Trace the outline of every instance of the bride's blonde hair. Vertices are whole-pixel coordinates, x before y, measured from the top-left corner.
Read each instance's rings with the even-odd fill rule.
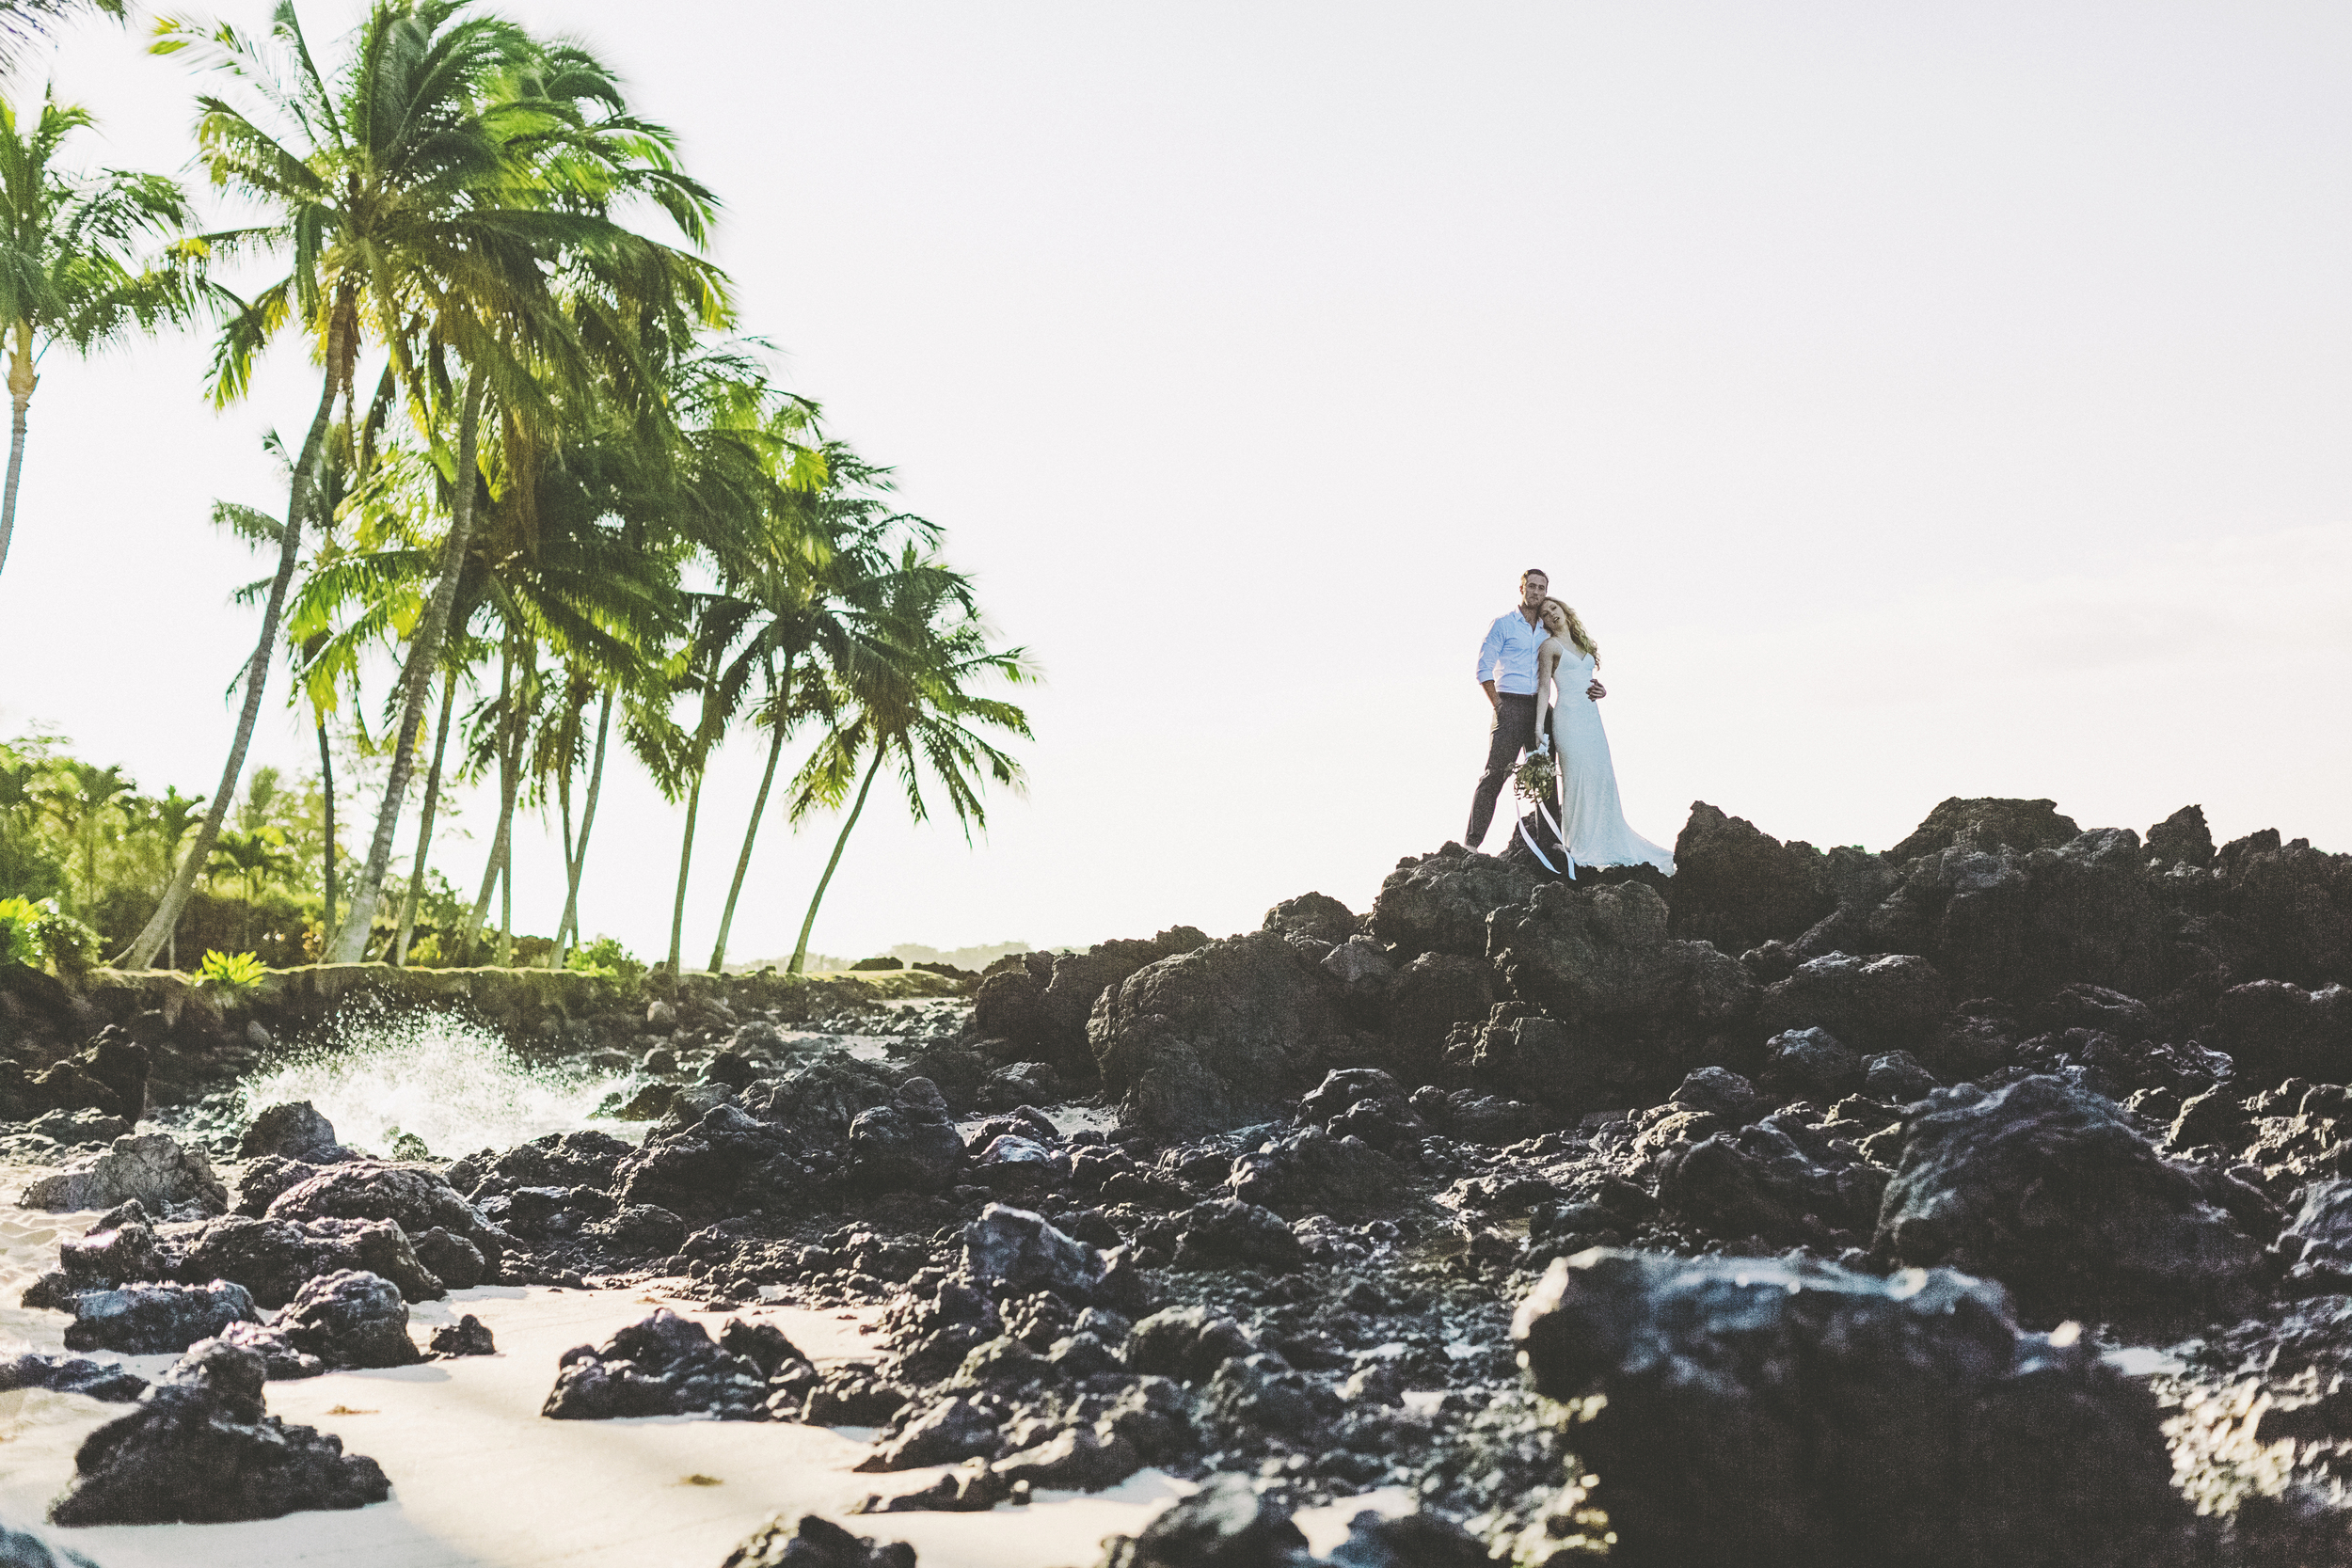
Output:
[[[1569,641],[1583,654],[1594,658],[1597,669],[1599,661],[1597,645],[1571,607],[1555,598],[1547,597],[1543,602],[1544,606],[1560,610],[1565,619],[1565,628]]]

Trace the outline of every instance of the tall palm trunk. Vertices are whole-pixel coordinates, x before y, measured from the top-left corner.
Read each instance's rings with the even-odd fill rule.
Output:
[[[513,967],[513,873],[510,854],[502,867],[501,879],[501,937],[498,954],[499,967]]]
[[[333,961],[354,962],[364,949],[390,860],[392,840],[413,768],[413,738],[420,734],[429,683],[451,618],[470,540],[478,479],[478,429],[485,400],[485,382],[479,371],[469,375],[461,409],[452,526],[439,578],[418,628],[403,674],[403,705],[396,747],[367,861],[353,889],[351,910],[335,942]]]
[[[465,930],[461,951],[464,962],[471,963],[490,901],[509,855],[516,769],[511,731],[516,728],[511,699],[515,660],[512,636],[506,639],[501,663],[497,745],[500,770],[501,812],[485,875]]]
[[[563,918],[559,925],[557,964],[560,968],[568,957],[570,945],[577,945],[579,935],[579,894],[590,835],[596,812],[601,775],[604,766],[612,700],[609,690],[602,699],[597,735],[590,779],[576,846],[567,854],[567,895]]]
[[[324,843],[323,862],[324,912],[321,925],[322,947],[336,928],[335,915],[337,904],[334,784],[327,727],[323,713],[318,713],[316,725],[324,799]]]
[[[681,848],[669,948],[668,963],[671,985],[675,988],[681,961],[683,911],[685,905],[703,773],[698,766],[691,784]]]
[[[405,965],[423,886],[442,776],[443,760],[453,721],[456,671],[445,672],[444,689],[434,752],[428,772],[421,806],[421,819],[412,868],[392,948],[392,961],[395,966]]]
[[[771,741],[761,783],[757,791],[731,886],[724,907],[708,971],[714,974],[723,974],[724,958],[732,921],[747,874],[756,836],[777,768],[784,738],[784,726],[779,722],[771,731]]]
[[[8,383],[12,405],[10,448],[6,475],[4,494],[0,494],[0,567],[4,567],[11,537],[18,499],[20,476],[27,426],[27,408],[39,379],[34,368],[31,325],[22,321],[12,324]]]
[[[117,962],[121,968],[147,969],[175,927],[197,878],[210,857],[230,807],[253,733],[286,598],[297,566],[303,524],[317,502],[315,478],[341,379],[341,370],[357,323],[348,294],[339,297],[330,317],[325,378],[321,397],[294,469],[281,541],[280,560],[266,600],[262,633],[246,668],[243,703],[232,746],[211,805],[189,851],[167,891],[162,904]]]
[[[850,813],[839,835],[809,906],[787,973],[803,973],[811,934],[819,906],[841,858],[848,839],[866,800],[868,793],[887,755],[887,748],[878,744],[875,756],[861,785]]]

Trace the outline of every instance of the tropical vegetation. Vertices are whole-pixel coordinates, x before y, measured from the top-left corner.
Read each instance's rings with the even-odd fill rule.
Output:
[[[282,3],[263,34],[177,17],[160,23],[151,47],[199,63],[198,165],[245,226],[199,230],[179,188],[151,177],[53,170],[57,142],[87,118],[51,102],[0,119],[0,204],[16,201],[13,165],[40,163],[44,215],[0,252],[0,325],[81,348],[200,316],[214,324],[210,400],[246,397],[264,349],[291,335],[316,365],[317,399],[300,439],[278,443],[283,498],[221,500],[212,519],[261,551],[267,571],[238,596],[260,616],[221,773],[206,794],[141,793],[135,780],[37,733],[0,746],[0,892],[87,923],[126,966],[250,952],[260,961],[539,962],[616,973],[636,961],[607,938],[582,944],[584,889],[607,768],[627,758],[680,808],[667,972],[678,973],[688,908],[717,910],[719,967],[771,802],[793,824],[839,816],[827,862],[813,872],[796,965],[877,779],[889,774],[917,821],[942,804],[968,833],[986,822],[986,790],[1019,788],[1025,714],[992,689],[1034,678],[1024,650],[998,644],[935,525],[895,505],[891,475],[826,429],[818,404],[777,384],[768,345],[743,333],[727,277],[703,252],[719,199],[681,167],[671,133],[635,112],[612,69],[584,49],[459,0],[379,0],[347,39],[325,44]],[[742,735],[756,737],[761,778],[749,821],[723,826],[732,878],[695,874],[707,776]],[[274,667],[318,739],[318,771],[298,780],[246,765]],[[562,909],[520,911],[550,936],[518,930],[513,873],[516,823],[531,812],[557,830],[565,877]],[[456,785],[471,784],[480,868],[432,863]],[[353,775],[364,776],[372,820],[355,811]]]

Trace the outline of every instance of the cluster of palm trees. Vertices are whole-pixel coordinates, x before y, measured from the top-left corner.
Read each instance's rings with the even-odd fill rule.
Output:
[[[979,689],[1031,678],[1022,651],[991,645],[966,578],[940,562],[937,529],[891,506],[889,475],[821,431],[814,405],[772,385],[758,341],[739,339],[727,278],[701,253],[716,199],[678,166],[670,133],[631,113],[612,71],[577,44],[547,40],[462,0],[379,0],[337,57],[313,50],[290,3],[260,37],[225,25],[165,21],[151,48],[194,56],[218,88],[199,98],[199,155],[214,184],[262,218],[237,230],[195,233],[179,189],[152,176],[65,177],[48,166],[79,112],[45,101],[37,125],[0,124],[0,321],[10,335],[17,424],[0,520],[0,552],[11,527],[33,356],[54,341],[78,348],[209,310],[219,324],[209,389],[222,403],[246,392],[262,352],[289,332],[310,346],[320,372],[316,407],[298,445],[280,447],[289,489],[282,509],[220,505],[215,518],[276,555],[275,573],[246,591],[262,613],[230,756],[157,910],[118,961],[152,964],[222,832],[273,663],[283,652],[318,732],[328,814],[325,958],[405,958],[443,792],[460,775],[495,781],[497,811],[464,947],[500,897],[497,958],[512,957],[513,818],[526,807],[557,816],[567,880],[555,962],[580,939],[579,895],[607,762],[616,739],[685,810],[668,967],[676,975],[704,777],[722,740],[746,724],[766,732],[765,768],[709,960],[717,970],[788,738],[816,736],[782,788],[792,817],[849,805],[792,963],[799,968],[824,889],[878,775],[891,770],[919,821],[934,794],[967,830],[984,820],[983,787],[1019,784],[1019,764],[993,738],[1027,736],[1021,708]],[[386,761],[374,821],[352,864],[336,866],[329,725],[345,724]],[[381,908],[404,823],[414,821],[405,907]],[[261,285],[234,292],[223,277],[267,263]]]

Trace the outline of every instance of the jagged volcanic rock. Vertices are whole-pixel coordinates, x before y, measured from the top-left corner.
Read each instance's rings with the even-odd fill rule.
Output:
[[[90,1433],[76,1453],[76,1480],[51,1510],[51,1521],[62,1525],[208,1523],[271,1518],[304,1510],[355,1508],[388,1497],[389,1484],[374,1460],[343,1454],[340,1439],[304,1426],[289,1426],[264,1412],[262,1357],[249,1350],[215,1341],[198,1347],[128,1414]]]
[[[1604,1394],[1607,1402],[1573,1430],[1578,1452],[1601,1478],[1588,1503],[1605,1510],[1622,1559],[1633,1563],[1983,1564],[2138,1565],[2173,1560],[2190,1531],[2190,1511],[2174,1491],[2153,1397],[2108,1368],[2073,1330],[2050,1338],[2019,1331],[1997,1287],[1944,1270],[1882,1280],[1828,1266],[1597,1250],[1555,1261],[1517,1314],[1514,1339],[1539,1392],[1568,1402]]]

